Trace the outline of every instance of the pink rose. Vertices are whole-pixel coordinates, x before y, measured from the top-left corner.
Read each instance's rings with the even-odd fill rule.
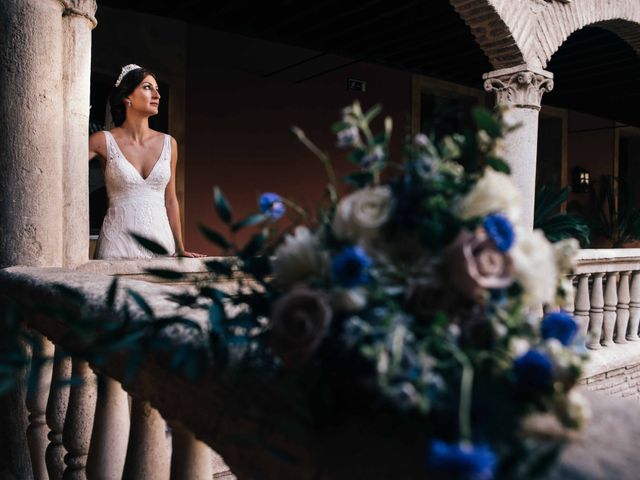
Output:
[[[468,231],[463,230],[448,248],[446,253],[449,278],[452,285],[470,299],[479,302],[483,302],[486,289],[498,289],[508,287],[512,282],[512,263],[510,257],[498,250],[495,244],[486,234],[483,230],[478,230],[475,234]]]
[[[319,345],[325,332],[331,322],[331,310],[322,294],[305,287],[295,287],[275,302],[272,309],[270,340],[272,350],[282,361],[289,368],[301,367],[308,361]]]

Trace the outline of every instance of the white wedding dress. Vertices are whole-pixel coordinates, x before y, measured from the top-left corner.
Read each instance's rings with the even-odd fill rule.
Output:
[[[175,244],[165,206],[165,190],[171,176],[171,137],[165,133],[163,147],[159,157],[148,176],[145,179],[125,157],[111,133],[105,130],[107,153],[105,172],[105,180],[109,204],[96,246],[96,259],[152,258],[156,255],[141,246],[129,233],[134,233],[152,240],[161,245],[172,255],[175,251]]]

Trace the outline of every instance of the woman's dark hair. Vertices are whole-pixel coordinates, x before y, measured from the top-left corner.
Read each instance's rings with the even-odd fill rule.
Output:
[[[131,71],[123,77],[119,85],[112,90],[109,99],[111,114],[115,126],[119,126],[123,124],[126,118],[126,108],[124,103],[124,99],[131,94],[140,83],[149,75],[156,77],[155,73],[143,67]]]

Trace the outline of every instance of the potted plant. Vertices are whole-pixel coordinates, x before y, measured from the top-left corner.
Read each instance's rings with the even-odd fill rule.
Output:
[[[601,248],[619,248],[636,246],[636,242],[640,241],[640,210],[636,207],[634,192],[627,182],[622,179],[608,175],[602,175],[598,183],[598,189],[591,195],[595,202],[594,209],[597,213],[591,223],[592,237],[594,245]]]

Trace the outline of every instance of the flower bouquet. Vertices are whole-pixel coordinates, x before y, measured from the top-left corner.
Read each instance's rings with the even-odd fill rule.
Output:
[[[392,119],[385,119],[383,133],[374,136],[370,125],[381,110],[377,107],[365,113],[356,102],[343,111],[342,120],[333,127],[340,147],[345,147],[358,170],[345,179],[354,189],[341,198],[330,160],[295,126],[292,133],[322,160],[328,174],[327,194],[313,216],[273,192],[260,196],[259,211],[237,221],[221,189],[214,189],[216,211],[232,235],[201,226],[204,235],[234,256],[206,262],[212,272],[237,284],[233,290],[204,286],[199,293],[210,299],[211,347],[218,366],[234,371],[249,370],[293,390],[318,425],[347,419],[351,411],[408,421],[424,440],[424,478],[470,479],[529,478],[543,472],[564,442],[583,425],[589,409],[574,390],[586,353],[573,317],[561,309],[572,293],[567,277],[579,245],[573,240],[551,244],[542,233],[519,223],[520,196],[498,154],[502,135],[513,127],[483,110],[473,110],[478,130],[436,141],[422,133],[406,142],[404,162],[394,164],[388,156]],[[231,239],[241,229],[256,229],[247,244],[238,247]],[[287,212],[293,213],[293,225],[280,227]]]

